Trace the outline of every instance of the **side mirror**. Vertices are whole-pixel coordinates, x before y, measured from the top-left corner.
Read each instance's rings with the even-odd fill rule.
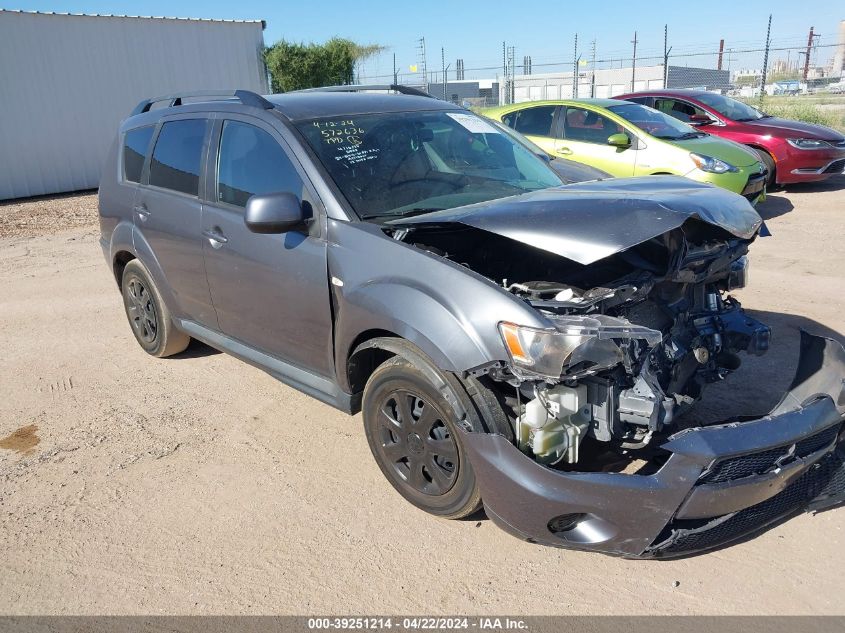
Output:
[[[631,146],[631,139],[627,134],[623,133],[616,133],[608,137],[607,142],[610,145],[620,148],[626,148]]]
[[[244,221],[248,229],[254,233],[267,234],[274,234],[283,233],[302,227],[305,219],[302,203],[294,194],[288,192],[259,195],[254,195],[248,199],[245,212]]]
[[[693,114],[689,116],[688,124],[695,126],[700,126],[712,124],[714,122],[708,115],[704,114]]]

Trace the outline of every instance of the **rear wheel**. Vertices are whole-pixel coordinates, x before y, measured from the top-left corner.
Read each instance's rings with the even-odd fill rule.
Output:
[[[124,268],[121,286],[126,314],[133,333],[140,346],[148,353],[157,357],[165,357],[184,351],[190,341],[190,337],[177,329],[173,323],[171,314],[165,304],[148,271],[139,260],[133,259]]]
[[[454,410],[446,398],[431,383],[422,371],[403,358],[397,355],[376,368],[365,386],[362,408],[366,436],[371,450],[381,470],[393,486],[405,499],[426,512],[448,518],[461,518],[474,512],[481,506],[481,498],[474,473],[461,444]]]

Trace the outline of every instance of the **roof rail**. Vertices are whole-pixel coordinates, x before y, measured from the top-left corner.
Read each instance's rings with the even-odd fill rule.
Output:
[[[132,112],[130,116],[141,114],[149,111],[153,104],[164,101],[169,101],[169,107],[179,106],[183,104],[183,99],[209,97],[234,98],[239,99],[242,104],[257,107],[263,109],[271,109],[274,107],[272,103],[263,97],[254,92],[246,90],[231,90],[229,91],[198,91],[187,93],[180,93],[142,100],[135,108]]]
[[[402,94],[434,98],[431,94],[413,87],[395,84],[372,84],[370,85],[345,85],[331,86],[312,88],[295,91],[296,92],[355,92],[375,90],[388,90],[400,93]]]

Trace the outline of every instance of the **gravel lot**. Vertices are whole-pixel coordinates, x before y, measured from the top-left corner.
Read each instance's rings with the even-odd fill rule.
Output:
[[[428,517],[403,501],[384,480],[369,453],[359,422],[288,388],[258,370],[198,344],[174,359],[157,360],[145,355],[132,338],[115,285],[97,244],[96,195],[90,193],[0,204],[0,486],[0,612],[7,614],[313,613],[710,614],[842,614],[841,570],[845,564],[845,509],[799,516],[745,542],[708,554],[672,562],[640,562],[524,544],[500,531],[485,517],[455,523]],[[760,208],[773,234],[752,246],[751,287],[739,293],[746,307],[774,328],[774,349],[713,390],[697,415],[716,416],[726,406],[743,413],[765,413],[792,378],[799,326],[840,339],[845,331],[844,285],[845,176],[821,185],[777,192]]]

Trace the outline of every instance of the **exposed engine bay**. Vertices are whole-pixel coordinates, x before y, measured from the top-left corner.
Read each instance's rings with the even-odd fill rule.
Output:
[[[709,222],[692,217],[670,231],[586,264],[502,235],[461,223],[421,224],[391,232],[394,238],[463,266],[497,283],[506,291],[532,306],[554,325],[554,330],[529,330],[512,324],[500,323],[501,334],[512,361],[483,368],[483,377],[498,390],[509,409],[515,445],[541,464],[567,469],[591,469],[581,448],[586,437],[615,453],[628,455],[647,450],[655,438],[677,432],[677,417],[700,398],[705,385],[722,380],[741,366],[740,353],[760,355],[768,351],[771,328],[748,316],[729,292],[746,285],[748,270],[747,249],[757,234],[745,239]]]

